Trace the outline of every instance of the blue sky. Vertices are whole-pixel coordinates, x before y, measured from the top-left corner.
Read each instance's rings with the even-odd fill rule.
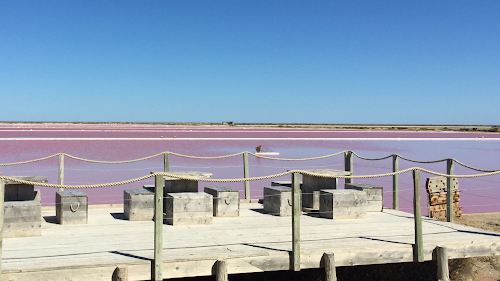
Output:
[[[217,1],[198,0],[184,1],[20,1],[0,1],[0,121],[189,122],[210,122],[233,121],[238,122],[416,124],[500,124],[500,1],[492,0],[476,1],[304,1],[287,0]]]

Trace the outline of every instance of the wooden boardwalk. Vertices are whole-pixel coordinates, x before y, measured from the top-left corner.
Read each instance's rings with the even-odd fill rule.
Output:
[[[43,211],[42,237],[6,238],[3,242],[2,280],[110,280],[115,266],[124,264],[128,266],[129,280],[150,280],[153,254],[154,222],[131,222],[124,219],[122,207],[108,208],[90,208],[88,225],[60,225],[55,223],[55,213],[54,209]],[[214,264],[218,259],[226,259],[229,274],[267,271],[290,270],[290,253],[292,246],[291,217],[277,217],[263,213],[261,203],[241,204],[240,218],[214,218],[214,225],[186,226],[164,226],[163,244],[164,250],[164,278],[211,275]],[[378,213],[368,213],[367,219],[351,220],[330,220],[303,214],[301,218],[301,268],[320,267],[320,261],[324,252],[334,252],[336,266],[408,262],[413,261],[412,248],[414,241],[414,222],[412,214],[388,209]],[[500,234],[423,217],[424,259],[432,260],[432,252],[437,245],[447,247],[449,258],[500,255]]]

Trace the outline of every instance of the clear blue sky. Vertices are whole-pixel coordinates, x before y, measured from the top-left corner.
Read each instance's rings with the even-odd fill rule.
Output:
[[[334,1],[220,0],[160,1],[0,1],[0,121],[195,122],[222,122],[347,123],[443,124],[500,124],[500,0],[464,1]]]

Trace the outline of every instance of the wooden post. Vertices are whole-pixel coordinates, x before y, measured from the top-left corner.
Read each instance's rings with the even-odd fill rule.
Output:
[[[227,263],[226,260],[217,260],[215,265],[215,269],[216,281],[228,281]]]
[[[423,248],[422,225],[421,203],[420,180],[420,170],[413,170],[414,188],[414,199],[413,201],[415,233],[415,243],[413,246],[414,262],[424,262],[423,255]]]
[[[163,176],[155,176],[155,203],[154,228],[155,232],[154,243],[154,271],[152,274],[151,279],[155,281],[159,281],[163,280],[162,276],[163,268],[163,213]]]
[[[244,152],[243,154],[244,178],[249,178],[249,167],[248,156],[248,152]],[[249,203],[250,201],[250,192],[249,181],[245,181],[244,183],[245,189],[245,202]]]
[[[353,172],[353,155],[352,151],[346,151],[348,152],[344,152],[344,159],[345,171],[352,172]],[[347,179],[346,177],[345,182],[346,183],[353,183],[353,179]],[[338,185],[337,188],[338,190]]]
[[[399,175],[393,175],[393,209],[395,210],[399,210]],[[398,172],[399,170],[399,159],[397,154],[393,154],[392,156],[393,162],[393,172]]]
[[[127,266],[123,265],[117,267],[116,268],[113,273],[112,277],[112,281],[128,281],[128,270]]]
[[[4,199],[5,185],[5,181],[2,179],[0,179],[0,279],[1,281],[2,273],[1,275],[2,267],[2,261],[3,243],[3,232],[4,212]]]
[[[453,202],[453,178],[451,177],[447,177],[447,201],[446,199],[447,205],[446,210],[447,217],[447,221],[449,222],[453,222],[454,215]],[[454,171],[453,170],[453,166],[454,162],[453,159],[447,159],[447,174],[449,175],[453,175]]]
[[[164,172],[169,172],[169,152],[165,152],[167,153],[164,153]]]
[[[323,257],[323,261],[325,272],[325,281],[337,281],[336,270],[335,264],[334,255],[333,253],[324,253]]]
[[[449,273],[448,260],[447,248],[443,247],[437,246],[435,250],[437,263],[437,277],[438,281],[450,281]]]
[[[63,185],[64,183],[64,155],[60,154],[59,157],[59,182],[58,180],[59,185]],[[59,191],[63,191],[64,190],[63,188],[59,188]]]
[[[292,198],[293,196],[292,205],[292,243],[293,241],[292,248],[292,261],[291,263],[294,271],[300,271],[300,226],[301,204],[301,193],[300,186],[299,173],[292,173]]]

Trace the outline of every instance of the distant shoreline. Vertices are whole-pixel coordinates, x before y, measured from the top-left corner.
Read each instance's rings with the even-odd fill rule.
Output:
[[[115,124],[120,125],[157,125],[180,126],[208,126],[253,127],[276,128],[297,128],[320,129],[355,130],[397,131],[418,131],[441,132],[457,132],[500,133],[500,125],[426,125],[404,124],[321,124],[299,123],[249,123],[223,122],[219,123],[187,122],[16,122],[0,121],[0,124],[60,124],[111,125]]]

